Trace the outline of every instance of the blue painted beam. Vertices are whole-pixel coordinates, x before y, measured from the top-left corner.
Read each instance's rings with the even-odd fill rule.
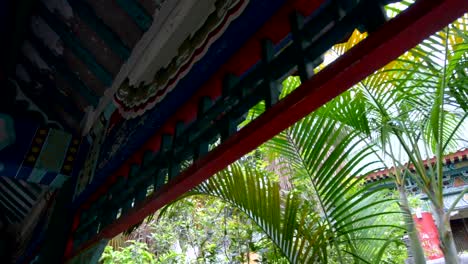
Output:
[[[139,3],[134,0],[116,0],[120,7],[125,10],[125,12],[129,15],[142,31],[147,31],[151,25],[153,21],[153,20],[150,14],[149,16],[146,11],[144,9]]]
[[[73,34],[63,21],[60,20],[56,15],[52,13],[41,3],[38,6],[41,16],[47,24],[51,27],[54,32],[58,34],[67,47],[71,49],[75,56],[84,62],[85,64],[93,73],[104,85],[109,86],[112,84],[113,78],[111,74],[101,65],[97,62],[93,54],[88,50],[81,44],[79,39]]]
[[[72,169],[78,153],[78,149],[81,141],[78,137],[74,137],[69,133],[62,130],[49,128],[43,126],[34,120],[26,118],[7,115],[1,115],[0,117],[8,126],[5,130],[9,140],[0,150],[0,159],[3,165],[2,174],[2,178],[6,179],[5,185],[11,196],[17,197],[18,203],[22,204],[29,208],[33,207],[35,203],[32,199],[25,198],[27,194],[33,193],[34,189],[30,188],[25,192],[24,188],[14,185],[15,181],[24,181],[25,183],[38,184],[52,188],[60,188],[66,180],[70,179]],[[73,152],[69,151],[72,147],[75,151]]]
[[[114,31],[109,27],[96,15],[94,11],[85,1],[81,0],[68,0],[73,9],[84,22],[95,31],[104,42],[123,60],[127,60],[130,55],[130,50],[122,41]]]

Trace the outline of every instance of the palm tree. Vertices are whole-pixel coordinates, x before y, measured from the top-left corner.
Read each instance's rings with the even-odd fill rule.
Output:
[[[399,195],[398,203],[403,215],[406,230],[408,235],[414,263],[425,263],[425,259],[424,252],[418,237],[418,232],[411,214],[411,209],[409,205],[407,193],[405,188],[406,174],[400,171],[406,166],[400,162],[400,157],[392,147],[391,140],[392,136],[390,127],[388,125],[391,119],[390,111],[394,109],[400,109],[399,104],[405,96],[411,100],[415,93],[402,93],[402,95],[395,96],[395,88],[388,83],[395,80],[404,80],[403,74],[405,67],[405,62],[413,60],[406,53],[397,60],[390,63],[375,73],[371,75],[351,89],[342,94],[323,107],[329,108],[329,117],[347,125],[355,131],[360,131],[361,138],[367,145],[371,145],[374,150],[374,159],[378,160],[383,169],[389,169],[391,165],[393,168],[393,180]],[[341,44],[336,45],[329,51],[328,57],[337,57],[342,55],[366,37],[366,33],[361,33],[356,30],[346,42]],[[390,157],[392,163],[386,164],[385,157]]]
[[[344,124],[330,119],[331,114],[328,107],[324,107],[302,120],[273,139],[267,145],[270,149],[279,153],[286,158],[287,162],[295,168],[297,178],[307,178],[312,194],[310,198],[315,200],[315,208],[327,222],[329,228],[339,234],[339,230],[343,230],[342,224],[340,220],[344,220],[344,225],[349,227],[352,233],[343,240],[339,237],[333,238],[330,247],[336,249],[340,248],[339,244],[343,241],[349,242],[348,246],[343,249],[345,253],[355,256],[359,254],[368,256],[369,261],[376,253],[368,252],[377,248],[365,249],[361,246],[369,245],[369,241],[383,239],[383,234],[388,230],[385,225],[379,226],[376,221],[382,220],[377,216],[381,213],[386,215],[393,212],[386,212],[378,205],[387,206],[391,199],[378,199],[373,195],[373,191],[381,191],[378,187],[369,185],[364,188],[355,188],[354,183],[360,182],[356,175],[367,175],[363,172],[369,171],[367,166],[374,162],[367,161],[372,152],[372,145],[363,148],[359,148],[361,141],[359,133],[352,131]],[[283,93],[287,94],[293,87],[297,86],[298,78],[286,80]],[[336,195],[344,200],[337,198],[332,200],[338,204],[330,204],[331,198],[327,195]],[[364,237],[370,233],[362,231],[367,229],[373,232],[381,232],[373,236]],[[344,261],[340,249],[336,252],[339,262]],[[350,204],[348,206],[340,205],[341,202]],[[347,208],[339,211],[335,208]],[[351,198],[348,193],[354,193]],[[359,202],[353,200],[358,197]],[[365,227],[358,227],[362,223]],[[378,263],[378,259],[374,259],[375,263]],[[335,222],[337,226],[330,224]],[[354,207],[350,206],[355,202]],[[361,241],[365,243],[355,243]]]
[[[340,120],[360,131],[368,137],[368,141],[377,141],[382,152],[391,158],[396,169],[394,179],[401,196],[402,211],[409,212],[404,186],[405,177],[410,177],[431,202],[438,227],[442,250],[447,263],[458,263],[457,255],[449,223],[450,213],[456,201],[449,211],[444,211],[442,173],[442,163],[444,155],[453,150],[467,115],[468,89],[467,67],[468,63],[468,38],[467,27],[468,17],[465,15],[444,30],[432,36],[415,48],[360,83],[349,92],[341,97],[341,102],[334,106],[335,110],[331,111],[336,119]],[[426,169],[425,159],[428,154],[435,154],[436,164]],[[401,153],[405,154],[410,162],[406,165],[401,162]],[[415,223],[407,216],[407,227],[413,228]],[[422,259],[417,263],[424,263]]]
[[[467,19],[461,19],[460,22],[453,24],[424,42],[410,53],[424,63],[414,64],[407,67],[405,73],[407,77],[405,82],[393,83],[397,90],[407,91],[410,86],[425,87],[426,93],[418,96],[419,100],[405,100],[402,109],[409,109],[404,113],[400,114],[400,118],[392,120],[390,124],[392,133],[396,136],[412,164],[416,173],[410,175],[417,185],[427,196],[431,203],[438,228],[441,242],[441,248],[444,253],[446,263],[458,263],[457,254],[449,222],[451,210],[444,212],[443,189],[443,159],[456,139],[467,115],[466,108],[466,89],[468,82],[466,71],[468,47],[466,40],[468,36],[467,31],[459,29],[466,26]],[[436,160],[435,166],[429,165],[427,170],[425,166],[423,152],[435,154]]]

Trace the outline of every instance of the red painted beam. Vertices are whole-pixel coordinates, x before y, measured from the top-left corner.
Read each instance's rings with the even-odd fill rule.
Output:
[[[289,15],[294,11],[298,11],[306,17],[310,15],[322,5],[325,0],[319,0],[311,2],[310,0],[288,0],[251,38],[222,66],[216,72],[183,106],[179,108],[151,138],[116,170],[113,174],[109,176],[104,184],[97,189],[80,208],[88,208],[91,203],[107,192],[109,187],[115,182],[116,177],[128,175],[131,164],[141,164],[144,154],[148,149],[154,152],[158,151],[162,134],[172,134],[176,123],[184,120],[187,124],[196,119],[196,114],[199,102],[202,97],[208,96],[214,99],[220,97],[222,92],[222,83],[226,74],[230,73],[235,75],[240,76],[250,69],[261,59],[261,41],[264,39],[270,39],[273,43],[277,44],[287,36],[291,31],[288,21]],[[117,110],[110,121],[112,127],[121,117]]]
[[[396,58],[448,24],[468,11],[468,0],[419,0],[404,12],[384,25],[379,29],[319,73],[303,84],[283,100],[279,102],[258,118],[238,132],[206,156],[195,163],[170,183],[144,201],[144,203],[133,210],[104,229],[96,238],[84,245],[81,249],[85,248],[102,238],[111,238],[143,220],[146,217],[213,175],[294,123]]]

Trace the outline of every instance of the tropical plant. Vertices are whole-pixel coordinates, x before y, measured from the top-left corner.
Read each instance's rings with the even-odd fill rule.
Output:
[[[331,111],[335,117],[367,135],[369,141],[377,142],[383,154],[391,158],[394,169],[394,179],[400,193],[402,209],[406,214],[407,226],[409,231],[413,230],[414,225],[411,220],[404,185],[406,178],[410,177],[431,202],[438,226],[442,249],[447,263],[458,263],[456,251],[451,233],[449,220],[451,209],[444,211],[442,162],[444,155],[455,149],[467,115],[468,89],[467,66],[468,44],[467,21],[466,15],[442,31],[432,36],[410,51],[360,83],[342,97],[341,104],[334,105],[335,110]],[[435,155],[435,165],[425,164],[424,160],[430,155]],[[416,253],[417,263],[425,262]],[[408,164],[402,164],[404,159],[410,160]],[[416,239],[415,233],[411,232],[412,240]]]
[[[396,89],[389,83],[396,80],[400,81],[405,80],[402,73],[405,66],[405,62],[413,60],[407,53],[403,55],[397,60],[390,63],[365,79],[349,90],[333,100],[333,102],[324,106],[330,108],[330,117],[346,124],[353,129],[361,132],[362,140],[367,143],[371,144],[375,150],[374,157],[386,169],[392,168],[392,177],[399,195],[398,198],[400,209],[403,213],[403,217],[408,235],[414,263],[425,263],[425,257],[411,212],[411,208],[409,204],[407,192],[405,188],[406,174],[401,172],[405,166],[401,161],[400,151],[395,151],[392,147],[392,136],[391,132],[392,116],[399,116],[400,104],[406,98],[413,99],[416,93],[403,93],[396,95]],[[330,51],[330,56],[339,56],[345,53],[367,36],[355,31],[348,41],[345,43],[337,45]],[[390,163],[385,162],[385,157],[390,157]]]
[[[104,264],[118,263],[127,264],[153,263],[157,263],[156,262],[154,255],[149,252],[146,244],[144,243],[133,241],[128,241],[128,245],[120,250],[113,250],[112,246],[107,246],[104,251],[101,257],[100,262]]]
[[[205,195],[195,195],[186,198],[156,213],[154,217],[148,218],[125,239],[146,244],[148,251],[155,256],[157,263],[244,263],[248,256],[252,257],[258,253],[264,261],[270,263],[281,258],[278,254],[276,249],[270,241],[246,215],[236,208],[230,206],[217,198]],[[112,240],[108,243],[114,247],[108,250],[116,255],[129,254],[122,249],[131,245],[122,241],[122,237],[115,237],[116,241]]]
[[[466,108],[466,89],[468,82],[465,72],[467,63],[468,47],[466,40],[468,36],[467,32],[459,29],[456,22],[432,37],[410,52],[418,60],[422,62],[405,68],[406,82],[392,83],[396,90],[407,90],[411,88],[425,86],[424,94],[419,94],[417,101],[413,99],[403,101],[402,109],[409,109],[403,114],[404,120],[395,120],[390,124],[392,132],[398,140],[415,170],[406,170],[431,203],[438,228],[440,240],[446,263],[458,263],[457,253],[450,226],[450,213],[456,203],[449,205],[450,209],[445,211],[443,196],[443,163],[444,155],[453,150],[454,140],[459,136],[460,130],[467,115]],[[435,154],[435,165],[424,164],[424,153]],[[468,20],[461,19],[464,28]]]
[[[375,257],[373,261],[378,262],[385,247],[383,245],[378,252],[378,242],[369,243],[369,241],[388,238],[387,242],[394,238],[382,235],[390,229],[386,225],[387,221],[381,221],[380,215],[387,217],[389,212],[380,207],[381,202],[383,207],[388,206],[389,199],[382,198],[379,186],[368,185],[364,187],[355,185],[359,180],[355,180],[356,175],[366,175],[369,171],[369,158],[372,153],[372,144],[361,148],[360,133],[351,130],[342,122],[331,119],[330,107],[326,106],[300,121],[267,143],[268,147],[286,158],[287,162],[295,168],[296,173],[295,177],[301,179],[307,179],[306,184],[312,187],[311,199],[316,200],[316,208],[327,221],[329,225],[333,223],[335,231],[344,230],[351,233],[341,240],[338,236],[330,247],[336,249],[341,248],[345,255],[365,255],[368,261]],[[283,95],[289,93],[300,81],[296,78],[290,78],[284,82]],[[340,251],[336,251],[337,260],[343,261]],[[348,222],[345,229],[338,227],[344,223],[340,221]],[[329,197],[336,195],[344,200]],[[379,227],[373,226],[377,223],[384,223]],[[347,208],[343,212],[335,208]],[[350,243],[343,247],[342,241]],[[328,104],[335,104],[334,100]],[[378,195],[373,195],[374,190]]]
[[[270,180],[264,172],[239,164],[234,165],[212,177],[181,198],[197,194],[207,194],[221,199],[238,208],[249,216],[270,238],[291,263],[309,263],[313,262],[328,263],[331,257],[339,263],[359,262],[378,263],[382,256],[387,245],[392,242],[399,242],[399,238],[389,236],[390,231],[400,226],[381,221],[383,216],[399,212],[390,212],[384,209],[394,200],[382,195],[382,189],[377,186],[362,186],[361,178],[356,175],[365,175],[369,164],[361,162],[371,154],[370,148],[356,149],[359,134],[351,132],[338,122],[327,118],[325,113],[318,111],[301,120],[266,144],[266,150],[275,151],[286,158],[287,163],[293,167],[291,173],[309,179],[308,186],[311,196],[292,191],[282,196],[278,182]],[[286,81],[284,91],[292,90],[295,83]]]

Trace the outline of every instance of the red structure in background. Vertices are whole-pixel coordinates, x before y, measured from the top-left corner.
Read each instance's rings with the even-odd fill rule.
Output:
[[[439,246],[440,243],[439,238],[438,231],[431,213],[429,212],[422,212],[421,215],[413,215],[413,218],[416,225],[416,229],[418,230],[418,236],[424,251],[426,258],[430,260],[438,259],[444,257],[443,253]]]

